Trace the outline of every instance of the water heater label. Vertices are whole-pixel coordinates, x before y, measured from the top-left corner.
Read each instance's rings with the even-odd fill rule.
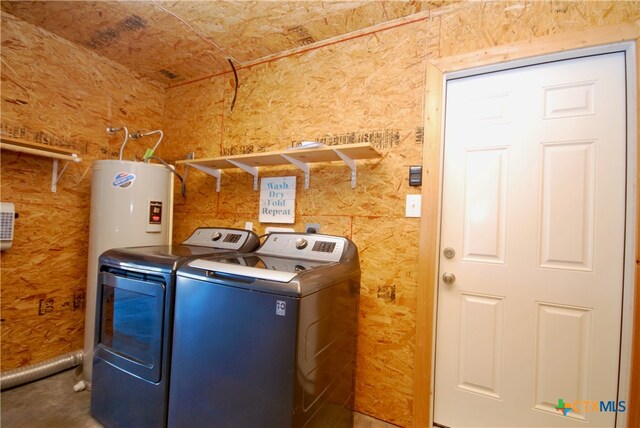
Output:
[[[162,222],[162,201],[149,201],[149,224],[156,225],[160,225]]]
[[[114,176],[112,184],[113,187],[127,188],[132,186],[135,179],[137,175],[126,172],[120,172]]]
[[[277,300],[276,303],[276,315],[283,316],[287,315],[286,314],[286,303],[285,301]]]

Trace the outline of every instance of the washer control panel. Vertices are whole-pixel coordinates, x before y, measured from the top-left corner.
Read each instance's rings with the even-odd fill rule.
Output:
[[[256,238],[254,233],[246,230],[237,229],[215,228],[197,228],[193,234],[182,244],[234,250],[242,250],[244,245],[254,241]]]
[[[346,247],[346,239],[341,237],[316,234],[276,233],[268,234],[263,244],[255,253],[259,254],[297,258],[301,258],[309,260],[328,261],[339,262]]]

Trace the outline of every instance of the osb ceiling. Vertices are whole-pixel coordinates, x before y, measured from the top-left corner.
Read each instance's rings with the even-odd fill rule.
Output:
[[[301,47],[311,45],[369,27],[440,7],[451,1],[272,1],[234,1],[218,0],[196,1],[15,1],[1,0],[2,10],[91,50],[147,77],[170,86],[231,70],[228,58],[237,67]]]

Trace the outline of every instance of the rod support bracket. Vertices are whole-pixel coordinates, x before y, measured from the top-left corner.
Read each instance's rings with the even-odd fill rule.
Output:
[[[351,170],[351,188],[355,188],[356,186],[356,162],[351,158],[346,155],[339,150],[335,149],[333,149],[334,151],[343,161]]]
[[[258,179],[259,171],[257,167],[250,166],[234,160],[228,159],[227,160],[228,162],[245,171],[250,174],[254,177],[254,191],[258,191]]]
[[[56,193],[57,191],[57,184],[66,170],[69,164],[69,161],[65,162],[65,164],[59,174],[58,171],[58,159],[53,159],[52,173],[52,177],[51,192]],[[76,157],[75,153],[73,156]]]
[[[220,193],[221,169],[207,167],[194,163],[187,162],[187,165],[194,168],[206,173],[216,178],[216,192]]]
[[[309,164],[301,161],[285,154],[280,155],[289,162],[297,167],[304,172],[305,176],[305,180],[304,185],[305,190],[308,190],[309,188],[310,167]]]

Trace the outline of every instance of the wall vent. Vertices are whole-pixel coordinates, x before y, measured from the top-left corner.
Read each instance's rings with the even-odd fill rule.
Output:
[[[15,208],[13,203],[4,202],[0,202],[0,250],[4,251],[10,248],[13,240],[15,212]]]

